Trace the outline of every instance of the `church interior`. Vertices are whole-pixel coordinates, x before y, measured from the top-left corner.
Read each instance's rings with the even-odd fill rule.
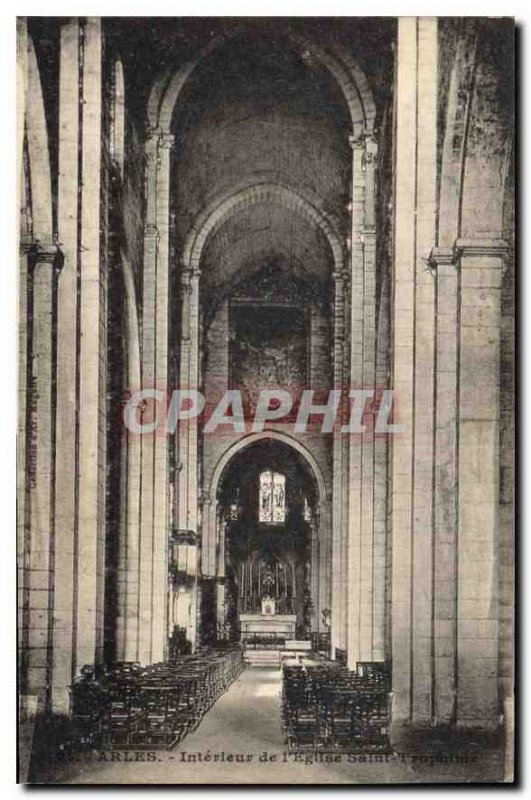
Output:
[[[503,780],[511,760],[514,713],[514,31],[512,20],[470,18],[28,18],[18,18],[18,155],[20,167],[18,506],[18,688],[22,772],[38,783],[54,763],[54,780],[92,782],[133,771],[139,782],[156,782],[152,764],[105,758],[77,772],[73,751],[140,752],[269,751],[387,755],[422,732],[437,753],[471,739],[489,755],[489,769],[461,765],[452,778],[432,771],[425,779]],[[293,423],[305,389],[320,397],[345,388],[394,391],[394,415],[404,428],[397,435],[342,434],[309,424],[302,432]],[[123,409],[135,391],[170,393],[177,388],[200,390],[212,408],[228,390],[242,394],[245,422],[208,429],[203,416],[180,419],[173,432],[134,433],[123,424]],[[383,779],[356,758],[319,777],[295,763],[299,782],[371,782]],[[295,397],[295,409],[257,429],[249,423],[262,391],[280,389]],[[163,762],[166,783],[195,779],[175,758]],[[214,782],[232,782],[222,757],[204,766]],[[246,782],[283,782],[274,768],[267,777],[252,763]]]

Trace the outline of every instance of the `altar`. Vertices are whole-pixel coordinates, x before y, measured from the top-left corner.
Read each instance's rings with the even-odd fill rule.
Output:
[[[239,615],[241,636],[242,640],[258,637],[262,637],[266,639],[274,638],[295,639],[296,622],[297,618],[296,615],[282,614],[271,614],[249,613]]]

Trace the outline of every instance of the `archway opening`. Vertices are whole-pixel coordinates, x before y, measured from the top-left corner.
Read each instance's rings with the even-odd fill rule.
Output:
[[[217,488],[218,536],[223,579],[220,583],[217,604],[218,637],[231,641],[241,641],[247,645],[285,646],[286,641],[294,639],[310,641],[318,606],[318,514],[319,500],[317,480],[309,464],[299,452],[287,444],[274,438],[264,438],[237,452],[225,467]]]

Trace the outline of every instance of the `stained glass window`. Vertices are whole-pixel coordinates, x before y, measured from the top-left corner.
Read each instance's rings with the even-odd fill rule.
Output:
[[[285,476],[271,470],[265,470],[260,474],[259,497],[259,521],[263,522],[284,523],[286,518],[286,483]]]

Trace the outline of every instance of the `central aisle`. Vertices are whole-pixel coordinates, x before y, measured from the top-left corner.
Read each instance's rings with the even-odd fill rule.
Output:
[[[94,752],[92,759],[78,765],[60,782],[67,783],[257,784],[387,783],[426,780],[452,781],[471,779],[471,770],[476,780],[487,780],[486,764],[470,766],[417,764],[391,757],[357,756],[355,763],[349,763],[349,756],[316,757],[311,754],[286,754],[281,727],[281,671],[269,668],[250,668],[246,669],[209,711],[196,731],[185,738],[182,743],[170,752],[161,751],[154,753]]]

